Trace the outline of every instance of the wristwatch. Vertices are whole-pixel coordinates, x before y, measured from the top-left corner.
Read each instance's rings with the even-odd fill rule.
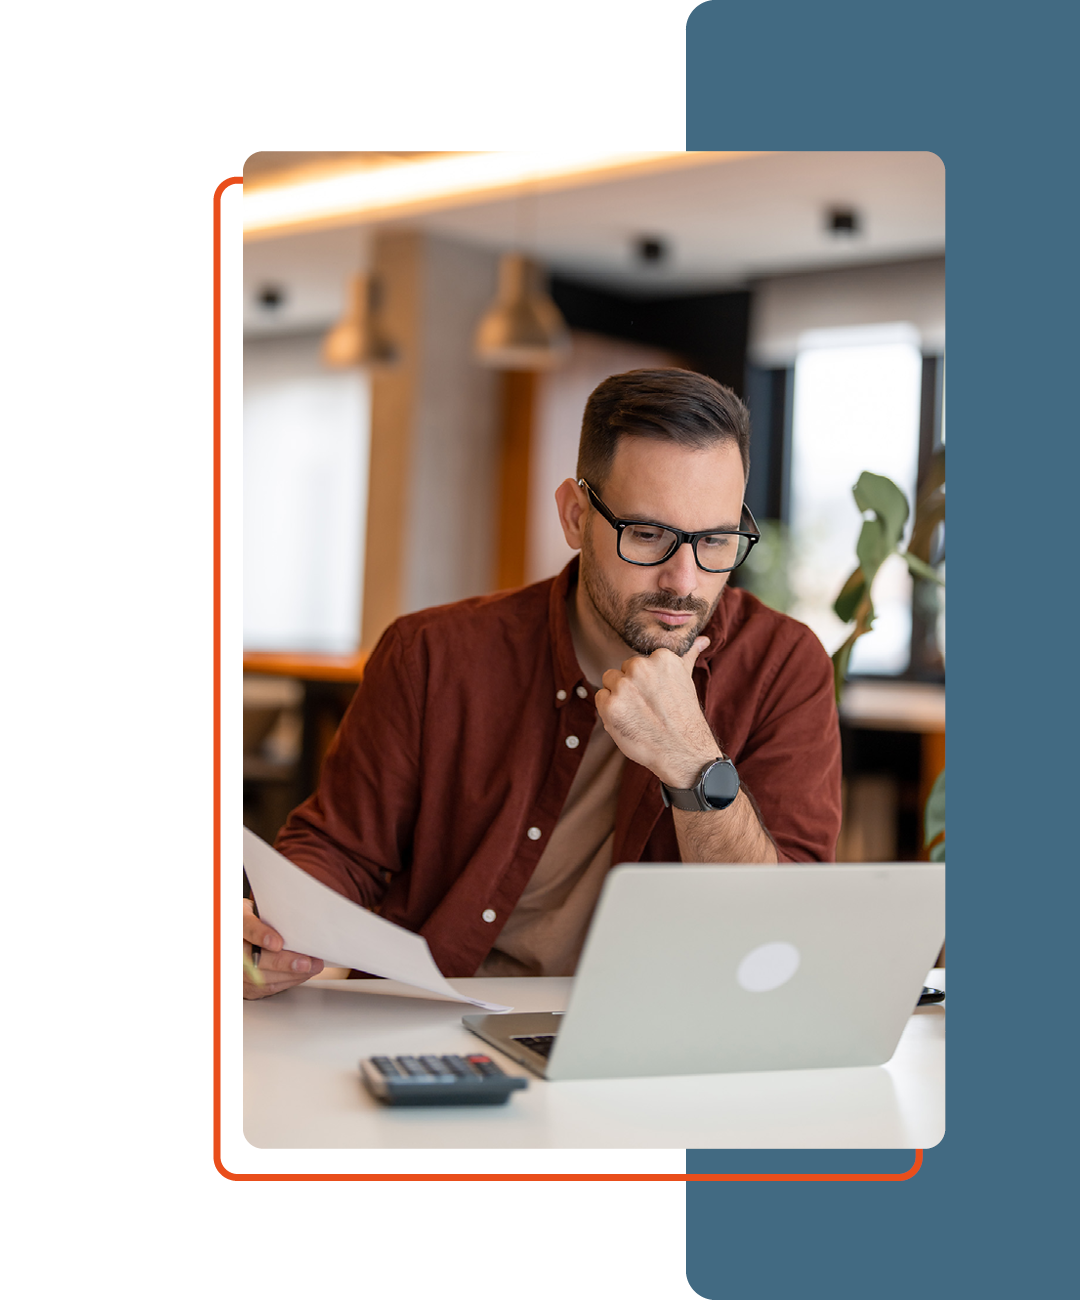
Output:
[[[705,811],[726,809],[736,799],[740,786],[739,778],[733,763],[729,759],[719,758],[706,765],[694,786],[688,789],[674,789],[661,782],[661,793],[665,806],[687,811]]]

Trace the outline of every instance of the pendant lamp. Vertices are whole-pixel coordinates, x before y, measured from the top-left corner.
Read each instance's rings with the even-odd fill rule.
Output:
[[[480,363],[494,369],[535,371],[550,369],[562,362],[569,353],[570,339],[566,323],[552,300],[542,289],[539,268],[522,254],[509,252],[500,259],[498,292],[494,302],[480,322],[475,337],[475,355]]]
[[[377,308],[377,286],[373,277],[366,273],[359,273],[350,279],[346,309],[342,318],[325,336],[322,351],[323,363],[332,368],[360,367],[381,368],[394,364],[397,359],[396,349],[382,334],[379,324]]]

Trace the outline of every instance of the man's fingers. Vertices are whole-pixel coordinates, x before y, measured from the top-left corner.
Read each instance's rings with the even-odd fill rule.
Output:
[[[272,985],[267,984],[259,986],[257,992],[253,995],[249,995],[249,1000],[272,996],[289,988],[295,986],[291,983],[283,983]]]
[[[607,716],[612,697],[611,691],[603,687],[598,689],[594,697],[594,705],[599,719],[605,730],[608,730],[608,720]]]
[[[261,983],[257,986],[260,993],[272,993],[287,988],[294,987],[306,981],[311,976],[293,974],[282,972],[275,972],[263,978]]]
[[[263,980],[256,983],[245,977],[243,988],[245,999],[255,1000],[271,996],[296,986],[304,981],[302,977],[286,977],[282,975],[275,975],[271,981]]]
[[[258,969],[270,982],[275,975],[298,976],[303,979],[323,970],[324,963],[319,959],[287,950],[278,952],[270,952],[264,949],[260,956]]]
[[[245,962],[244,996],[249,999],[269,996],[300,984],[323,971],[324,961],[285,948],[281,936],[255,915],[251,900],[245,898],[243,908],[244,955],[256,969],[252,972]],[[252,944],[261,949],[255,960],[251,950]]]
[[[281,936],[253,913],[249,908],[250,900],[244,900],[243,937],[247,942],[257,945],[267,952],[280,952],[284,946]]]
[[[710,637],[699,636],[694,642],[683,658],[683,663],[687,666],[687,671],[692,672],[700,653],[710,644]]]
[[[267,955],[265,961],[261,961],[256,971],[252,972],[245,968],[243,984],[245,999],[259,999],[276,994],[303,983],[323,971],[324,963],[319,959],[312,959],[300,954],[287,952]],[[291,968],[296,961],[307,968],[298,971]],[[283,962],[288,962],[285,969],[275,969]]]

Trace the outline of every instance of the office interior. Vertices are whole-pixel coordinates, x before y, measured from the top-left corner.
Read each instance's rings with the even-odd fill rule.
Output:
[[[554,488],[574,471],[581,412],[590,390],[609,374],[637,367],[685,365],[732,387],[749,406],[753,428],[748,498],[763,540],[731,580],[812,626],[831,654],[849,631],[831,607],[852,568],[862,518],[850,491],[862,470],[890,476],[913,505],[942,461],[944,441],[945,169],[927,152],[588,155],[533,155],[387,153],[255,154],[244,168],[244,820],[271,842],[290,810],[314,789],[321,761],[380,634],[399,614],[549,577],[570,558],[554,510]],[[923,809],[944,763],[945,599],[941,582],[914,578],[894,555],[874,580],[875,627],[857,643],[839,701],[844,760],[844,822],[836,857],[853,862],[925,860]],[[478,345],[478,331],[518,275],[518,291],[539,301],[551,337],[529,356]],[[937,526],[930,555],[937,579],[944,581],[944,525]]]

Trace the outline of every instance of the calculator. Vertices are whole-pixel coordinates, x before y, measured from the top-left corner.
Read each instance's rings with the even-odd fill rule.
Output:
[[[389,1105],[477,1105],[505,1103],[512,1092],[529,1086],[525,1077],[508,1075],[486,1055],[474,1054],[464,1057],[453,1055],[396,1056],[376,1056],[362,1060],[360,1064],[361,1077],[369,1092],[378,1100]]]

